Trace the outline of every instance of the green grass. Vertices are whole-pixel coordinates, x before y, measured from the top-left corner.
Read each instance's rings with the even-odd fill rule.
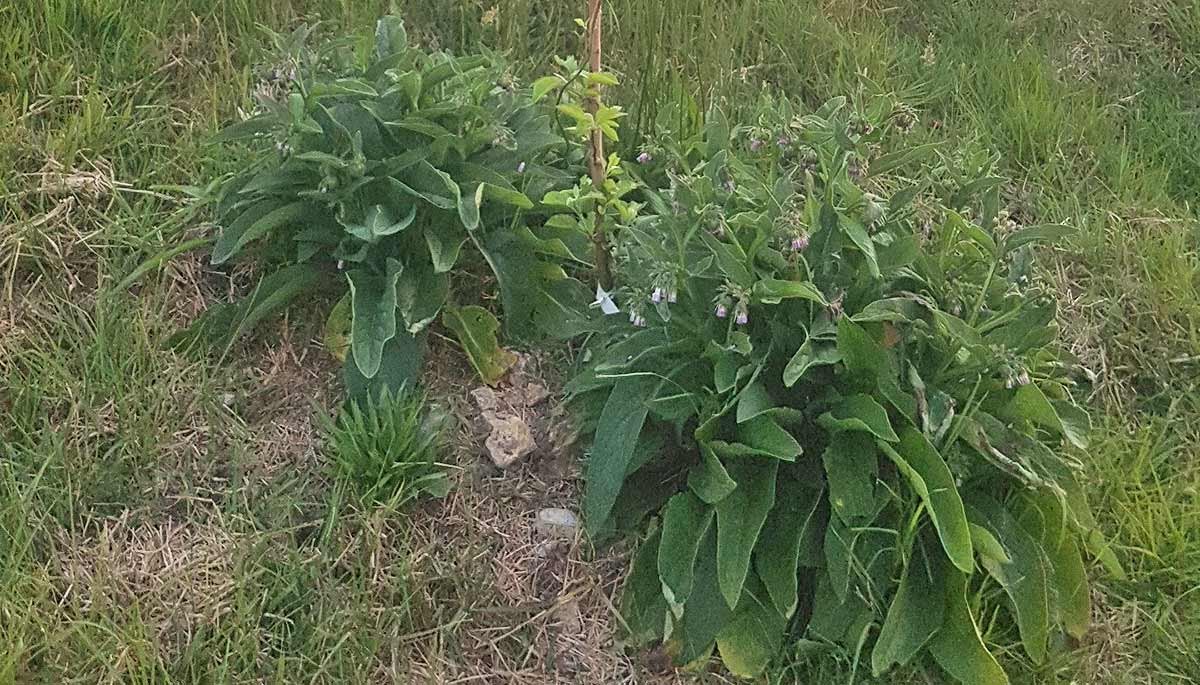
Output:
[[[343,0],[17,0],[0,7],[0,252],[0,682],[359,682],[386,677],[390,645],[400,636],[452,623],[454,591],[414,587],[401,542],[392,542],[386,566],[346,538],[381,536],[380,522],[351,511],[333,519],[320,469],[299,474],[267,464],[254,408],[271,399],[241,362],[195,359],[162,350],[161,341],[194,313],[199,291],[216,298],[227,283],[184,259],[121,293],[113,287],[141,261],[204,231],[170,187],[201,183],[235,164],[200,144],[247,99],[266,42],[258,25],[287,28],[301,15],[329,18],[333,28],[367,27],[386,3]],[[624,84],[611,95],[632,112],[622,143],[633,150],[656,122],[682,128],[711,101],[735,110],[749,105],[765,83],[809,105],[838,94],[900,93],[921,112],[920,139],[996,149],[1013,179],[1005,199],[1023,221],[1077,224],[1080,234],[1045,260],[1064,302],[1060,322],[1068,345],[1097,378],[1085,391],[1097,416],[1096,445],[1085,455],[1093,504],[1129,575],[1122,581],[1094,569],[1099,589],[1095,636],[1051,668],[1020,681],[1200,683],[1200,399],[1200,237],[1196,209],[1200,190],[1200,3],[1195,0],[1049,0],[1045,2],[961,0],[609,0],[607,54]],[[578,45],[572,22],[583,2],[502,0],[493,21],[481,21],[493,3],[404,1],[415,35],[453,49],[483,41],[510,52],[529,74]],[[173,539],[180,549],[212,550],[203,582],[228,583],[216,606],[190,606],[216,619],[162,621],[170,593],[128,573],[136,551],[151,560],[149,537],[182,522]],[[779,681],[845,679],[851,661],[797,657],[778,672]]]

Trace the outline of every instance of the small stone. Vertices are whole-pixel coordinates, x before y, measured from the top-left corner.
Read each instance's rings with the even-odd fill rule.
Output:
[[[484,443],[493,462],[500,468],[507,468],[535,450],[536,444],[529,426],[519,417],[510,415],[500,416],[485,412],[485,418],[491,426],[491,433]]]
[[[481,410],[486,412],[495,411],[498,405],[498,399],[494,390],[489,387],[481,386],[471,391],[471,395]]]
[[[539,512],[534,523],[535,530],[549,537],[569,539],[574,539],[578,527],[578,520],[575,514],[569,510],[560,508],[546,508]]]

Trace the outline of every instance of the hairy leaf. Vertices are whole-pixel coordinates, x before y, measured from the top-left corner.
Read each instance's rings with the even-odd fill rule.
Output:
[[[767,516],[774,504],[776,474],[779,462],[774,460],[746,459],[732,462],[726,466],[738,486],[731,494],[716,504],[717,532],[717,566],[721,593],[730,608],[736,607],[750,566],[751,555]]]
[[[906,427],[901,431],[899,444],[894,446],[884,441],[878,441],[878,445],[893,461],[923,501],[937,530],[940,539],[948,557],[957,568],[965,573],[970,573],[974,566],[971,538],[963,504],[957,489],[953,475],[940,455],[921,433],[910,427]]]

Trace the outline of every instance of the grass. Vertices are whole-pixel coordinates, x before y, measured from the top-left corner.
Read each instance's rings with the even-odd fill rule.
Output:
[[[285,28],[317,13],[338,28],[368,26],[385,3],[342,0],[17,0],[0,7],[0,208],[0,682],[360,682],[442,676],[471,661],[496,670],[543,639],[520,619],[500,619],[462,586],[499,571],[490,560],[522,556],[494,543],[494,524],[469,518],[472,504],[454,499],[441,511],[462,543],[447,559],[429,529],[402,527],[395,517],[332,503],[312,427],[313,405],[332,407],[328,366],[307,342],[303,311],[221,362],[165,352],[160,342],[207,303],[248,282],[248,274],[208,272],[200,260],[183,257],[121,292],[114,287],[146,258],[207,232],[172,187],[200,183],[237,163],[214,155],[201,141],[246,103],[265,41],[258,25]],[[1060,320],[1068,345],[1096,378],[1085,390],[1097,416],[1096,443],[1086,456],[1093,507],[1129,573],[1123,581],[1097,569],[1096,630],[1070,657],[1018,679],[1037,682],[1200,683],[1200,536],[1200,241],[1195,198],[1200,197],[1200,3],[1195,0],[1070,0],[985,2],[953,0],[609,0],[608,61],[624,81],[612,96],[632,112],[623,141],[632,150],[655,122],[683,128],[712,101],[737,110],[767,83],[810,105],[836,94],[900,93],[922,113],[915,137],[999,151],[1012,178],[1005,199],[1022,221],[1076,224],[1079,235],[1045,260],[1063,304]],[[492,2],[398,2],[421,38],[453,49],[483,41],[510,52],[532,73],[577,45],[572,22],[582,2],[515,0]],[[778,682],[846,680],[851,661],[796,655],[777,672]],[[473,643],[471,625],[498,642]]]

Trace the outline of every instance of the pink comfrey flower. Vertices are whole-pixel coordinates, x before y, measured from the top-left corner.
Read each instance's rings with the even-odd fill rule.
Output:
[[[653,159],[651,155],[647,152],[643,151],[636,157],[636,161],[640,164],[645,164],[649,163]]]
[[[728,312],[727,307],[723,304],[718,304],[715,311],[715,316],[721,319],[726,318]]]

